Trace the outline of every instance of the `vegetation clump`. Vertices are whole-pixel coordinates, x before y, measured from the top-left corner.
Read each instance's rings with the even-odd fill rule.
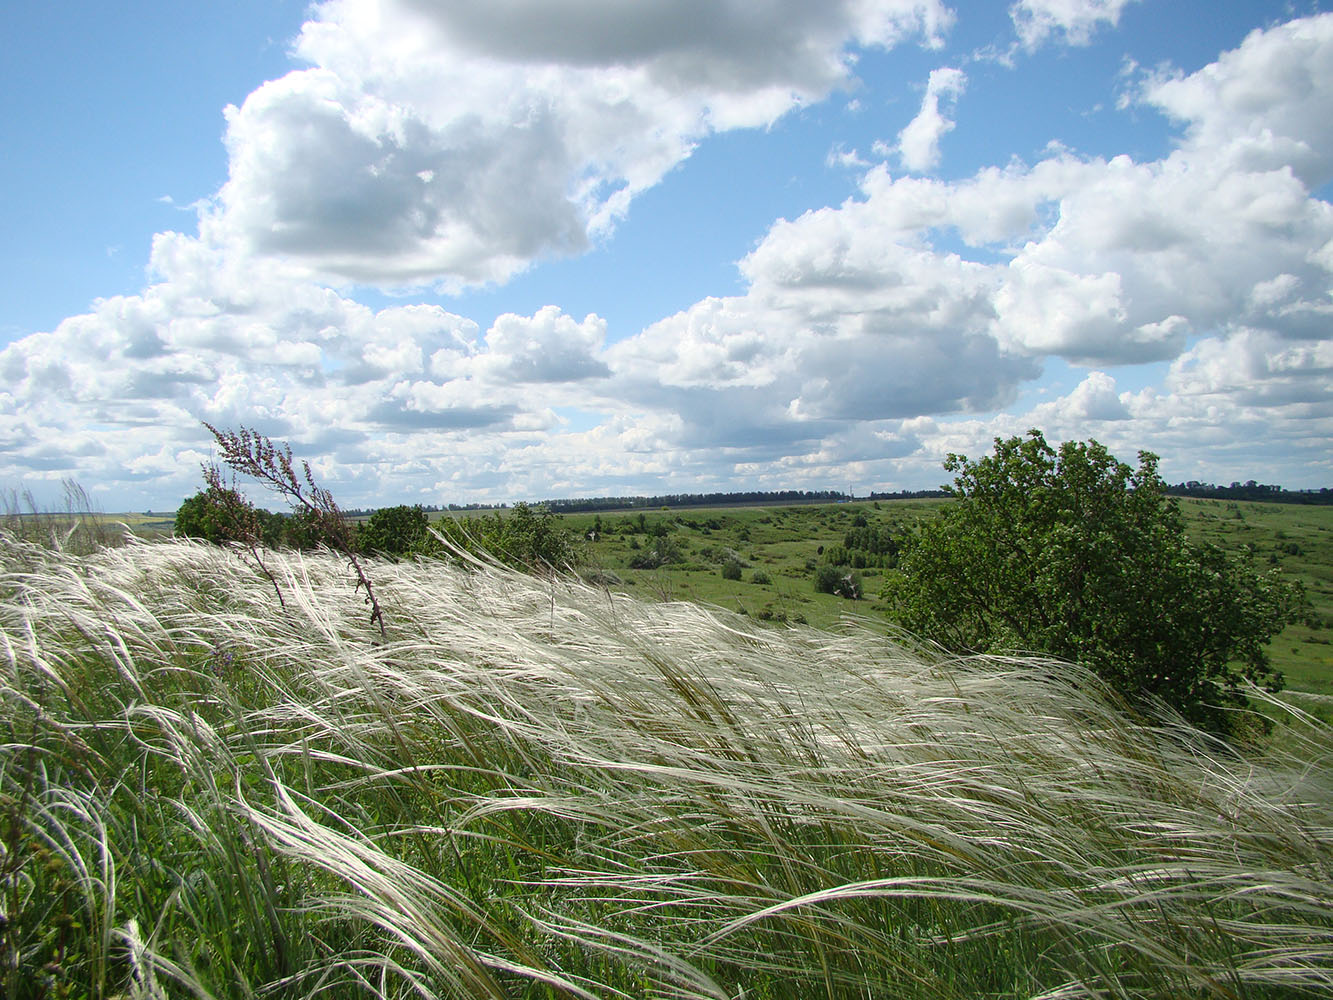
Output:
[[[847,569],[845,564],[837,564],[825,562],[815,566],[814,588],[816,592],[830,594],[852,600],[859,600],[862,595],[862,581],[860,575]]]
[[[489,517],[446,518],[432,526],[446,545],[440,545],[438,540],[425,542],[423,551],[429,555],[440,555],[451,549],[497,560],[510,567],[545,573],[569,571],[576,562],[573,538],[560,519],[543,505],[531,506],[521,500],[504,516],[497,512]]]
[[[627,565],[632,569],[657,569],[670,564],[679,563],[684,560],[684,555],[679,544],[673,536],[664,532],[652,535],[652,541],[634,555]],[[659,521],[655,528],[662,527]]]
[[[289,445],[277,445],[259,432],[243,427],[236,431],[222,431],[205,422],[221,452],[223,463],[237,473],[254,479],[290,504],[306,533],[346,559],[356,578],[355,590],[364,590],[371,622],[378,625],[382,636],[385,632],[382,609],[375,594],[373,584],[357,554],[358,547],[354,528],[329,490],[316,484],[309,462],[302,462],[298,474]],[[224,483],[220,467],[209,465],[203,469],[207,495],[234,506],[226,523],[240,526],[242,543],[257,566],[269,580],[282,603],[282,590],[265,562],[262,533],[254,508]]]
[[[428,517],[420,505],[398,505],[377,510],[357,529],[357,541],[363,551],[393,557],[399,557],[420,552],[427,547],[431,540]]]
[[[975,462],[951,453],[944,468],[957,473],[951,492],[956,499],[917,532],[884,592],[892,616],[906,628],[960,651],[1032,651],[1088,665],[1127,696],[1161,698],[1196,723],[1216,732],[1231,732],[1249,684],[1275,691],[1283,685],[1265,650],[1269,640],[1302,613],[1301,589],[1273,572],[1257,572],[1252,559],[1189,541],[1176,502],[1168,496],[1153,453],[1140,452],[1137,470],[1117,460],[1098,442],[1066,442],[1056,452],[1035,429],[1024,438],[996,439],[994,453]]]

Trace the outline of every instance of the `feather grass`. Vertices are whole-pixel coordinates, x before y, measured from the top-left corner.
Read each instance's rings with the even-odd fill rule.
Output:
[[[0,845],[0,956],[6,997],[46,996],[61,987],[87,996],[662,997],[1271,997],[1326,994],[1333,985],[1333,782],[1328,728],[1296,710],[1280,744],[1242,754],[1199,733],[1165,710],[1136,716],[1092,675],[1068,664],[1016,658],[953,658],[908,637],[882,638],[863,629],[770,631],[690,604],[648,604],[562,578],[537,579],[482,561],[367,563],[385,616],[381,635],[336,554],[275,553],[267,565],[282,591],[224,549],[183,541],[127,545],[82,556],[43,548],[0,538]]]

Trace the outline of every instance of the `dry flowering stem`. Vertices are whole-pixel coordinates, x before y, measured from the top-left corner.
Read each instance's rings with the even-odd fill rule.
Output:
[[[222,461],[236,472],[257,480],[289,502],[294,508],[306,511],[317,534],[328,546],[346,557],[357,579],[356,590],[365,589],[365,601],[371,608],[370,621],[378,626],[382,637],[386,635],[382,610],[373,590],[372,582],[357,557],[355,538],[350,524],[329,491],[316,484],[309,463],[302,460],[298,474],[289,445],[275,445],[268,437],[243,426],[235,431],[222,431],[203,421],[222,452]]]
[[[276,579],[268,568],[263,557],[263,541],[262,528],[253,508],[241,501],[238,493],[224,482],[221,470],[212,464],[203,467],[203,477],[209,490],[214,491],[223,504],[226,515],[230,521],[229,532],[245,547],[255,564],[271,583],[282,607],[286,606],[282,592]]]

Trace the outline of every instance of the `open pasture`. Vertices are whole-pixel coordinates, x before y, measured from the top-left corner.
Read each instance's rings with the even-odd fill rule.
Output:
[[[643,529],[638,528],[640,513],[566,515],[563,520],[580,537],[585,569],[600,572],[609,585],[646,598],[695,600],[766,621],[807,623],[826,628],[851,617],[874,629],[883,620],[876,600],[883,572],[877,568],[861,569],[863,600],[853,601],[814,591],[813,571],[823,549],[841,544],[860,517],[870,526],[899,533],[949,500],[897,500],[826,505],[643,511]],[[1178,501],[1192,537],[1236,553],[1249,551],[1260,568],[1275,567],[1303,582],[1312,610],[1307,622],[1287,627],[1269,648],[1290,689],[1319,697],[1304,706],[1325,712],[1323,698],[1333,695],[1333,507],[1186,499]],[[662,537],[669,538],[681,561],[651,569],[632,569],[629,564]],[[725,561],[733,555],[743,563],[740,580],[725,580],[720,572]]]

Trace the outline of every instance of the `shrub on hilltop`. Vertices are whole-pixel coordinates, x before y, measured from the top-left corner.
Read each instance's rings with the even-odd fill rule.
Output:
[[[434,527],[450,545],[475,553],[488,555],[513,567],[531,570],[567,570],[575,562],[575,554],[571,534],[546,505],[531,506],[520,500],[505,516],[497,512],[491,516],[441,520]],[[443,548],[437,542],[425,545],[428,551],[440,552]]]
[[[1157,455],[1140,451],[1137,471],[1117,460],[1099,442],[1066,442],[1057,451],[1034,429],[1025,438],[995,439],[995,453],[976,462],[951,453],[944,468],[958,474],[950,491],[956,499],[916,534],[883,592],[894,617],[907,628],[959,651],[1029,651],[1087,664],[1125,694],[1158,696],[1196,723],[1219,733],[1233,729],[1234,710],[1246,704],[1243,688],[1247,681],[1273,691],[1283,684],[1265,652],[1268,641],[1298,616],[1303,605],[1302,589],[1274,572],[1258,573],[1250,560],[1231,558],[1217,547],[1190,542],[1178,510],[1157,470]]]

